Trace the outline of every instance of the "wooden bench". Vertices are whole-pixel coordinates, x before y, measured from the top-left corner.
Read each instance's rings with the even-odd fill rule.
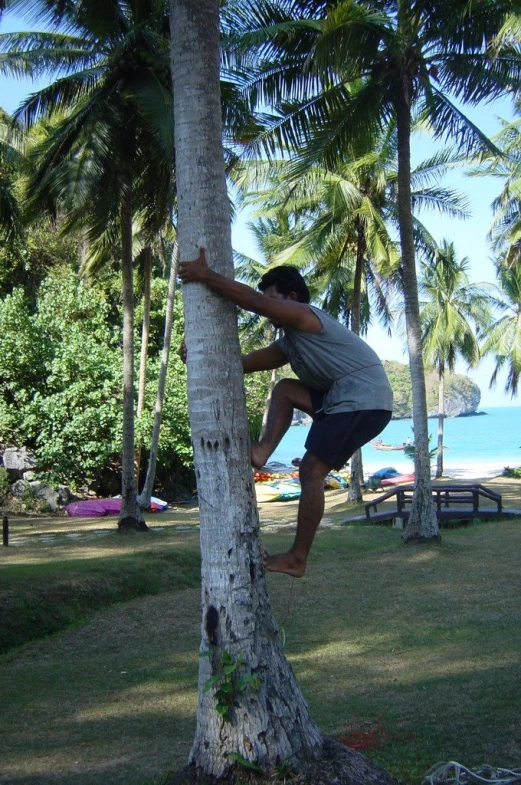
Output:
[[[483,519],[510,513],[503,510],[501,495],[480,484],[447,484],[432,487],[432,496],[437,516],[439,521],[450,520],[463,520],[477,518]],[[410,514],[410,508],[413,499],[414,485],[404,485],[395,487],[372,501],[365,503],[366,518],[372,522],[394,521],[398,518],[406,521]],[[392,499],[396,497],[396,506],[378,510],[378,506],[387,501]],[[480,501],[487,500],[493,503],[493,507],[480,507]]]

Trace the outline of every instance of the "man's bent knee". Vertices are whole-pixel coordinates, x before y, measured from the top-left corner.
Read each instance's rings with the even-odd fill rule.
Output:
[[[301,482],[315,481],[319,482],[323,481],[327,474],[331,471],[331,467],[326,464],[318,457],[310,453],[306,452],[299,466],[299,474]]]
[[[292,406],[305,412],[311,414],[312,410],[311,397],[309,389],[305,384],[297,380],[285,378],[279,381],[275,386],[272,393],[272,401],[283,399],[287,400]]]

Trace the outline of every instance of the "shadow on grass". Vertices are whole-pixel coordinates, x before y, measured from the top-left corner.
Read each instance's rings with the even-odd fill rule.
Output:
[[[484,763],[514,767],[521,757],[521,662],[521,592],[518,569],[521,534],[520,522],[500,522],[446,532],[441,547],[405,549],[396,530],[354,526],[327,531],[317,537],[307,575],[297,582],[276,574],[268,576],[272,608],[284,631],[287,652],[316,722],[326,736],[344,736],[354,728],[379,731],[376,744],[363,752],[410,784],[440,759],[456,759],[471,767]],[[195,724],[200,616],[199,588],[135,600],[95,615],[87,624],[2,657],[1,704],[10,708],[3,714],[2,785],[145,785],[186,763]],[[292,535],[263,536],[270,551],[285,548]],[[197,557],[195,543],[186,549]]]

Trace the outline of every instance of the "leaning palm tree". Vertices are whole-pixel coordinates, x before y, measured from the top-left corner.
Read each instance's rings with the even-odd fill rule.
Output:
[[[278,145],[292,148],[307,162],[319,162],[329,166],[347,154],[355,154],[392,122],[396,123],[398,138],[398,210],[405,312],[412,387],[415,437],[415,492],[404,540],[438,540],[439,529],[432,502],[428,442],[427,414],[412,212],[410,143],[414,116],[421,116],[438,138],[456,138],[462,152],[491,146],[488,140],[464,114],[456,102],[472,104],[491,99],[520,84],[521,58],[513,44],[491,54],[488,48],[507,16],[520,6],[508,0],[440,0],[404,3],[399,0],[367,0],[363,4],[345,0],[324,3],[319,0],[263,0],[255,5],[237,0],[228,23],[236,51],[248,52],[242,60],[243,70],[250,69],[252,93],[276,108],[270,132],[259,141],[270,155]]]
[[[438,373],[439,387],[437,459],[436,479],[443,476],[443,437],[445,412],[444,405],[444,383],[446,370],[453,372],[458,356],[467,362],[469,367],[475,367],[480,360],[480,353],[478,335],[485,333],[490,320],[491,291],[489,286],[482,284],[472,284],[467,276],[470,264],[467,256],[459,261],[453,244],[445,240],[436,252],[432,262],[427,261],[422,264],[422,275],[420,281],[420,292],[426,299],[421,308],[423,354],[426,365],[435,367]]]
[[[32,150],[34,171],[29,184],[29,196],[35,212],[43,202],[54,202],[65,216],[67,230],[84,229],[89,245],[87,265],[103,256],[108,247],[120,249],[124,319],[123,336],[123,400],[124,420],[122,454],[122,504],[119,528],[146,528],[139,510],[134,472],[134,308],[132,234],[134,216],[139,215],[142,232],[152,238],[169,219],[173,188],[173,155],[167,9],[163,0],[143,0],[131,5],[115,0],[102,4],[91,2],[56,6],[51,0],[36,0],[12,4],[41,19],[53,32],[6,34],[0,37],[0,47],[5,53],[1,65],[6,73],[34,75],[46,70],[57,78],[50,85],[24,101],[14,116],[29,128],[40,116],[54,119],[48,138]]]

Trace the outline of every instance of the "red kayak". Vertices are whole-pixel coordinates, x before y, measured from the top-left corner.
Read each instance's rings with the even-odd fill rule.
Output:
[[[412,474],[404,474],[395,476],[390,478],[384,479],[380,483],[382,487],[386,487],[409,483],[414,482],[415,474],[411,473]]]

